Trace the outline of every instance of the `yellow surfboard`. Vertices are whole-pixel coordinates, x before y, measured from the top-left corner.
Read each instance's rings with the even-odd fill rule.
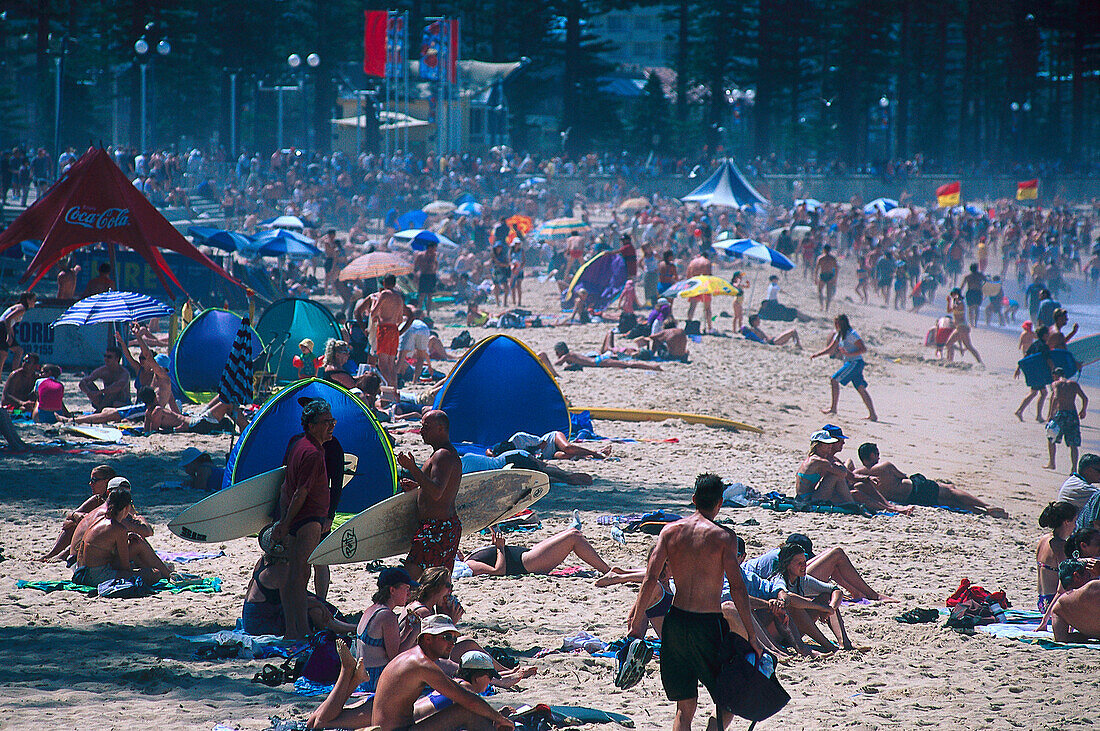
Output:
[[[578,413],[582,411],[589,411],[593,419],[639,422],[648,421],[662,421],[672,419],[679,419],[688,423],[700,424],[717,427],[731,428],[735,430],[757,433],[764,433],[761,428],[721,417],[697,414],[654,410],[588,407],[570,407],[571,413]]]

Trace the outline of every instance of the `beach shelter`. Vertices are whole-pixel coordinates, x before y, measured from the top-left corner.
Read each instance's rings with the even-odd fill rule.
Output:
[[[748,183],[733,163],[727,159],[721,165],[709,178],[692,191],[680,199],[685,202],[697,202],[703,207],[715,205],[739,208],[744,205],[755,203],[767,206],[769,202]]]
[[[315,345],[315,355],[320,355],[328,338],[342,339],[340,328],[333,315],[324,305],[312,300],[296,298],[285,298],[272,303],[260,316],[254,328],[268,347],[266,370],[275,374],[277,382],[284,383],[297,380],[297,370],[292,363],[292,358],[299,353],[297,345],[302,339],[309,338]]]
[[[562,309],[571,309],[575,303],[577,289],[583,287],[588,293],[588,306],[598,310],[603,309],[621,296],[627,279],[626,264],[624,258],[616,252],[606,251],[597,254],[582,263],[562,295]]]
[[[211,308],[201,312],[183,329],[172,348],[170,373],[182,392],[193,402],[200,403],[207,401],[217,393],[220,380],[233,347],[234,341],[242,324],[242,316],[228,310]],[[255,329],[249,328],[252,335],[251,349],[254,357],[262,351],[263,345]]]
[[[243,286],[182,236],[130,182],[103,148],[91,148],[38,200],[11,223],[0,235],[0,252],[27,239],[40,239],[43,243],[22,278],[32,288],[56,262],[76,249],[95,243],[124,246],[135,250],[150,264],[166,292],[173,294],[168,282],[184,290],[162,255],[161,249],[178,253],[211,269],[238,286]]]
[[[474,345],[455,365],[436,396],[433,408],[445,410],[449,418],[451,440],[456,444],[465,443],[471,448],[487,448],[521,431],[539,435],[555,430],[569,434],[570,419],[566,400],[557,382],[532,350],[524,342],[505,334],[494,334]]]
[[[223,479],[223,488],[282,466],[289,440],[302,432],[300,397],[322,398],[330,404],[336,422],[334,434],[346,454],[355,454],[359,459],[356,475],[344,487],[336,512],[356,514],[397,492],[397,470],[392,450],[382,428],[367,405],[339,385],[312,378],[295,382],[280,391],[261,406],[241,435],[228,456]]]

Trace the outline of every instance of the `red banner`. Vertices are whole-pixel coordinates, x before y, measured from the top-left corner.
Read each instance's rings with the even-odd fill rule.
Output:
[[[388,11],[365,11],[364,44],[364,56],[363,69],[365,74],[378,77],[385,77],[386,69]]]

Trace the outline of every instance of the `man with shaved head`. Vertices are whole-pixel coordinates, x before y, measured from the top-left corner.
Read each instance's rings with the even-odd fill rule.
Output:
[[[452,571],[461,535],[461,526],[456,512],[455,501],[461,478],[461,460],[449,437],[449,419],[443,410],[432,410],[422,417],[421,438],[435,450],[422,467],[418,467],[412,454],[407,452],[397,455],[397,462],[410,476],[401,480],[402,489],[407,492],[416,491],[419,528],[412,540],[412,547],[405,563],[406,568],[414,579],[418,579],[425,569],[439,565]]]

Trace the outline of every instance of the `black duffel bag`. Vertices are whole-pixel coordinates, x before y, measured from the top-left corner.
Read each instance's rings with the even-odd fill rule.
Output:
[[[790,697],[780,684],[774,672],[770,677],[765,676],[747,656],[755,654],[750,644],[737,633],[729,632],[724,641],[724,661],[718,676],[716,686],[716,702],[733,714],[756,723],[772,716],[782,709],[789,701]],[[754,657],[755,661],[759,662],[759,657]]]

